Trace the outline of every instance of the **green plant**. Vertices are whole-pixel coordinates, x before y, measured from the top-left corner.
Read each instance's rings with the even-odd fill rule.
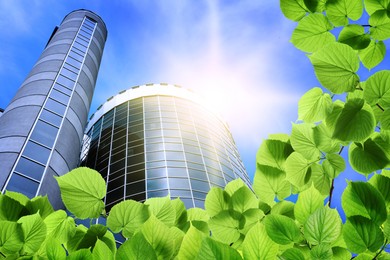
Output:
[[[390,171],[386,169],[390,164],[390,71],[378,71],[363,81],[357,73],[361,63],[370,70],[383,60],[386,49],[384,41],[390,37],[390,0],[382,0],[350,0],[280,0],[281,9],[286,17],[299,22],[290,40],[300,50],[307,52],[317,77],[324,88],[314,88],[305,93],[298,104],[298,123],[293,124],[291,134],[273,134],[263,142],[257,154],[257,167],[253,186],[254,194],[240,179],[231,182],[223,189],[213,187],[206,197],[205,209],[194,208],[186,210],[181,199],[152,198],[142,203],[129,200],[117,204],[106,214],[102,200],[105,195],[105,182],[97,172],[87,168],[78,168],[63,176],[57,178],[63,201],[71,216],[62,210],[54,211],[46,196],[29,199],[20,193],[10,192],[0,195],[0,258],[21,259],[243,259],[389,259],[389,255],[385,250],[390,238]],[[348,148],[348,162],[355,171],[366,176],[367,182],[349,181],[341,199],[346,219],[344,224],[337,210],[331,208],[334,181],[346,167],[346,159],[341,154]],[[365,10],[368,21],[366,25],[350,24],[351,20],[360,20]],[[120,235],[127,239],[117,250],[114,234]],[[91,219],[91,225],[87,227],[75,224],[76,219]],[[98,224],[92,220],[101,217],[106,218],[106,225]],[[297,194],[296,202],[285,200],[292,194]],[[336,26],[340,32],[337,41],[333,33]]]

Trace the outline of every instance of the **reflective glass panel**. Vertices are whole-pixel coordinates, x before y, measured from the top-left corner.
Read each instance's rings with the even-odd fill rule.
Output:
[[[55,127],[47,123],[40,120],[38,120],[32,133],[31,138],[32,139],[36,141],[49,147],[52,147],[54,143],[56,136],[57,136],[58,128]]]
[[[60,73],[68,78],[69,78],[75,81],[77,77],[77,73],[73,72],[74,71],[68,70],[68,69],[64,67],[61,71]]]
[[[43,164],[47,164],[46,163],[50,154],[50,150],[49,149],[35,143],[31,141],[28,141],[28,142],[23,153],[23,155],[35,160]]]
[[[53,89],[50,94],[50,96],[51,98],[56,100],[57,101],[61,102],[62,104],[67,105],[70,97],[54,89]]]
[[[56,89],[70,96],[72,92],[72,90],[68,88],[57,83],[55,83],[54,88],[55,89]]]
[[[37,163],[23,157],[21,157],[20,160],[19,160],[15,170],[18,172],[30,177],[38,181],[40,181],[45,167]]]
[[[54,112],[61,115],[64,115],[65,109],[66,111],[66,106],[56,101],[49,98],[46,103],[45,106],[45,108]]]
[[[148,190],[152,190],[167,189],[168,187],[168,183],[166,178],[161,178],[163,179],[159,179],[147,180],[147,188]]]
[[[21,176],[15,173],[14,172],[6,188],[6,190],[18,192],[22,193],[31,199],[31,198],[35,197],[39,184],[36,182]]]
[[[70,79],[63,76],[64,75],[59,75],[57,79],[57,82],[62,85],[71,89],[73,89],[73,87],[75,83],[75,82]]]
[[[61,117],[45,109],[43,109],[41,114],[40,119],[44,120],[59,127],[61,123],[62,119]]]

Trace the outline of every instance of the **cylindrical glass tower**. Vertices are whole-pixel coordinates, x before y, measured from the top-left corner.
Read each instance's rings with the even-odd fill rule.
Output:
[[[207,193],[212,186],[224,187],[231,180],[240,178],[250,186],[250,182],[228,127],[224,121],[200,98],[192,92],[173,85],[163,84],[148,84],[123,91],[107,100],[92,117],[87,127],[82,154],[82,165],[95,169],[100,172],[107,182],[107,194],[105,200],[108,211],[116,203],[125,199],[133,199],[139,201],[152,197],[169,195],[173,198],[180,197],[184,202],[187,208],[194,207],[204,207],[204,201]]]
[[[100,17],[92,12],[85,10],[77,10],[67,15],[59,27],[54,30],[43,52],[11,102],[0,118],[0,185],[2,192],[9,190],[23,193],[30,198],[40,194],[47,195],[56,208],[61,205],[57,183],[53,177],[64,174],[77,166],[79,162],[79,153],[97,76],[107,35],[106,26]]]

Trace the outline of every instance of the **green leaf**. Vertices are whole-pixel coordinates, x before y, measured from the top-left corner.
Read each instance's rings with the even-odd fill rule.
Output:
[[[364,2],[365,8],[368,14],[371,15],[375,12],[379,10],[386,10],[388,5],[389,5],[390,1],[388,0],[364,0]]]
[[[314,133],[313,128],[315,125],[311,124],[303,123],[301,124],[292,124],[291,143],[291,144],[295,151],[299,153],[309,160],[314,159],[318,159],[320,156],[320,150],[317,148],[314,137]]]
[[[352,20],[359,20],[363,13],[363,5],[362,1],[346,0],[328,0],[327,3],[326,13],[330,21],[336,26],[340,26],[347,25],[348,23],[348,18]]]
[[[346,248],[340,247],[332,247],[333,257],[333,259],[338,260],[351,259],[351,254]]]
[[[55,177],[60,187],[62,199],[67,209],[77,217],[81,219],[92,218],[98,218],[104,209],[104,204],[102,200],[106,193],[106,184],[104,180],[97,171],[85,167],[81,167],[75,169],[68,173],[60,177]]]
[[[384,58],[386,53],[386,47],[383,41],[379,41],[371,40],[370,43],[367,48],[360,50],[359,51],[359,57],[363,64],[366,68],[371,69],[378,65]]]
[[[302,224],[304,224],[310,215],[316,211],[319,208],[323,207],[324,203],[324,196],[316,189],[312,186],[310,188],[300,193],[297,200],[294,210],[295,218],[297,220]]]
[[[331,98],[329,94],[323,92],[321,88],[316,87],[311,89],[303,95],[299,101],[298,106],[298,120],[302,120],[307,123],[311,123],[318,122],[326,118],[327,115],[330,114],[333,108],[333,104]]]
[[[382,174],[374,174],[369,181],[369,183],[379,191],[382,195],[385,201],[386,205],[386,206],[389,210],[390,206],[390,178]]]
[[[294,242],[298,242],[300,235],[300,230],[292,219],[288,217],[281,215],[267,215],[263,221],[264,225],[265,225],[266,231],[269,237],[275,242],[282,245],[286,245]]]
[[[157,260],[157,256],[153,248],[145,238],[141,232],[137,232],[133,237],[122,244],[119,248],[116,255],[116,259],[121,260],[125,260],[129,259],[140,260],[148,259],[153,260]]]
[[[45,218],[44,221],[45,224],[47,229],[47,237],[51,238],[55,238],[60,244],[64,244],[65,243],[75,235],[76,231],[76,226],[73,218],[67,216],[66,212],[62,210],[59,210],[54,212]]]
[[[342,195],[342,206],[347,217],[358,216],[362,216],[372,220],[372,221],[378,225],[382,224],[386,220],[387,214],[385,202],[383,197],[378,190],[374,188],[371,184],[364,182],[349,182],[347,187],[344,191]]]
[[[299,249],[295,248],[290,248],[286,250],[285,250],[282,255],[281,254],[283,260],[305,260],[305,258],[303,254]]]
[[[66,259],[66,252],[59,241],[53,238],[49,240],[48,239],[46,246],[46,254],[48,259],[51,260],[62,260]]]
[[[258,209],[249,209],[242,214],[245,219],[245,223],[244,227],[240,229],[240,233],[245,235],[255,224],[261,221],[264,217],[265,216],[262,210]]]
[[[178,259],[195,259],[198,254],[202,244],[203,238],[206,236],[196,228],[191,225],[184,237],[178,254]]]
[[[246,186],[245,186],[243,187],[242,187],[236,191],[235,191],[231,197],[230,204],[230,208],[240,213],[242,213],[249,209],[256,208],[258,208],[258,200],[251,190]]]
[[[386,109],[381,116],[380,121],[380,125],[382,130],[390,130],[390,109]]]
[[[80,224],[76,227],[76,231],[72,238],[68,240],[65,247],[69,253],[76,251],[78,248],[78,246],[84,237],[88,230],[84,225]]]
[[[27,210],[19,201],[12,198],[6,195],[2,194],[0,194],[0,220],[2,220],[17,221],[20,217],[28,214]]]
[[[111,229],[114,233],[118,233],[123,230],[122,235],[127,238],[131,238],[136,231],[141,228],[142,224],[149,218],[149,212],[148,207],[142,203],[131,200],[125,200],[113,206],[107,219],[107,227]]]
[[[279,249],[279,245],[269,238],[266,231],[265,226],[259,222],[248,232],[242,245],[242,250],[244,259],[276,259]]]
[[[310,167],[313,162],[308,161],[304,156],[297,152],[293,152],[287,159],[285,169],[286,167],[286,177],[289,182],[298,187],[300,187],[306,184],[310,180],[311,174],[311,169]]]
[[[284,164],[287,158],[293,151],[292,147],[289,143],[277,140],[272,140],[268,139],[268,140],[263,141],[257,153],[256,158],[257,164],[271,166],[279,169],[284,171]]]
[[[92,251],[93,258],[96,259],[104,259],[111,260],[115,259],[113,253],[105,243],[99,240],[97,240],[95,245]]]
[[[240,225],[240,218],[241,214],[238,213],[231,210],[227,210],[221,212],[217,215],[210,219],[209,224],[212,233],[212,237],[226,244],[230,244],[236,242],[240,237],[240,231],[239,233]]]
[[[312,259],[325,260],[332,259],[333,257],[333,253],[331,248],[329,244],[320,244],[320,245],[313,247],[310,253]]]
[[[370,105],[374,105],[378,104],[384,108],[390,107],[390,70],[382,70],[369,77],[366,83],[364,91],[364,98]]]
[[[143,225],[141,230],[143,235],[153,248],[156,254],[159,259],[170,259],[174,252],[174,241],[172,236],[170,233],[169,227],[167,226],[161,221],[152,214],[147,221]]]
[[[97,240],[103,238],[107,231],[107,227],[104,226],[100,224],[96,224],[91,226],[90,227],[84,235],[80,241],[77,246],[77,249],[84,248],[93,248],[95,245]]]
[[[358,50],[364,49],[370,44],[371,40],[369,35],[365,33],[364,27],[360,25],[354,24],[350,24],[352,25],[348,25],[343,28],[339,35],[338,41],[342,43],[346,44],[352,47],[353,49]]]
[[[0,221],[0,252],[5,255],[10,255],[17,252],[22,248],[23,244],[22,239],[23,241],[23,233],[20,224],[14,222],[8,221]]]
[[[293,202],[289,201],[281,201],[277,203],[272,207],[271,212],[272,215],[283,215],[293,219],[295,218],[294,213],[294,208],[295,204]]]
[[[225,191],[218,187],[212,187],[208,193],[206,197],[205,204],[205,208],[209,216],[212,217],[216,215],[220,212],[229,208],[229,204],[230,198],[229,194]]]
[[[371,138],[368,138],[363,144],[359,143],[351,143],[349,150],[349,161],[353,169],[358,172],[367,175],[377,170],[383,169],[389,163],[389,159],[386,154],[384,150],[379,146],[377,142]]]
[[[338,154],[329,154],[329,152],[326,156],[326,160],[323,161],[323,167],[325,171],[325,172],[329,177],[334,179],[335,178],[342,172],[345,170],[346,166],[344,159]]]
[[[340,94],[346,92],[353,91],[359,81],[359,77],[356,73],[359,68],[359,60],[355,51],[350,46],[339,43],[331,43],[309,56],[310,60],[314,67],[315,73],[318,79],[323,86],[335,94]]]
[[[89,260],[93,259],[93,257],[91,251],[88,249],[82,249],[71,253],[66,259],[69,260]]]
[[[308,242],[314,245],[318,245],[324,243],[331,243],[337,240],[341,233],[342,228],[342,224],[341,219],[336,209],[331,209],[326,206],[318,209],[312,214],[308,218],[304,225],[304,235]]]
[[[170,228],[170,235],[174,241],[174,251],[173,255],[176,256],[178,253],[180,249],[181,244],[185,235],[185,233],[177,227],[174,226]],[[206,221],[205,223],[207,224]]]
[[[226,259],[237,260],[241,260],[242,258],[238,252],[231,247],[229,246],[214,240],[208,237],[204,238],[206,239],[203,239],[201,247],[198,255],[196,259]]]
[[[334,153],[339,151],[340,149],[340,142],[336,139],[332,138],[332,133],[330,129],[323,123],[317,125],[313,128],[313,132],[314,140],[318,149],[327,153]],[[342,109],[343,108],[340,108],[340,114]]]
[[[295,47],[303,51],[308,52],[314,52],[320,50],[324,46],[330,43],[335,42],[335,37],[332,33],[328,32],[334,28],[329,22],[327,18],[322,14],[316,13],[314,14],[310,14],[302,19],[298,24],[294,31],[292,35],[291,40]]]
[[[24,242],[22,250],[27,253],[33,254],[39,249],[46,236],[46,226],[38,212],[35,214],[22,217],[17,222],[21,224],[23,235],[23,242]]]
[[[363,141],[369,137],[374,130],[376,123],[374,114],[372,108],[362,99],[352,99],[348,100],[336,122],[335,129],[333,135],[333,137],[338,139],[342,141]]]
[[[374,13],[371,16],[369,20],[369,24],[371,25],[370,30],[370,36],[377,40],[385,40],[389,38],[390,38],[390,20],[388,16],[387,15],[387,10],[379,10]]]
[[[187,211],[183,202],[183,201],[180,200],[180,198],[176,198],[176,199],[171,200],[171,204],[174,209],[175,209],[175,213],[176,217],[174,226],[176,226],[182,229],[185,225],[187,222]]]
[[[204,209],[198,208],[191,208],[187,210],[188,217],[188,221],[192,221],[197,220],[201,221],[208,222],[210,218],[208,214]]]
[[[312,181],[315,188],[322,194],[327,196],[329,193],[331,186],[331,179],[325,172],[325,171],[322,166],[317,163],[311,166],[311,181]]]
[[[229,182],[225,187],[225,191],[231,196],[238,190],[242,187],[247,187],[247,185],[243,182],[241,178],[238,178],[234,180]]]
[[[268,204],[272,204],[274,202],[275,196],[280,200],[281,200],[287,197],[291,194],[291,185],[285,178],[285,173],[279,169],[272,167],[262,165],[258,165],[254,179],[253,188],[260,201],[264,202]]]
[[[173,226],[175,222],[176,218],[175,210],[174,209],[171,203],[169,196],[161,198],[150,198],[145,201],[144,204],[149,206],[148,209],[149,209],[149,213],[153,214],[156,218],[163,222],[163,223],[169,227]]]
[[[30,201],[30,199],[25,195],[21,193],[17,192],[9,191],[7,190],[5,194],[7,196],[19,202],[21,205],[26,206],[28,201]]]
[[[343,236],[349,250],[350,250],[354,253],[360,253],[365,252],[368,248],[372,253],[379,249],[382,245],[384,241],[384,237],[382,232],[379,227],[372,221],[364,217],[360,216],[354,216],[348,218],[343,228]]]
[[[43,197],[41,196],[36,197],[28,201],[26,207],[29,210],[30,214],[33,214],[39,211],[40,216],[41,214],[42,219],[44,219],[49,215],[54,212],[54,210],[49,200],[48,199],[47,195]]]
[[[285,17],[289,19],[294,21],[298,21],[304,17],[308,11],[304,3],[304,0],[280,0],[280,7]]]

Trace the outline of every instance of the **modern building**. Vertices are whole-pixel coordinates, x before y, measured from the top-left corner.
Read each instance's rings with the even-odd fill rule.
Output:
[[[0,118],[2,114],[3,114],[4,110],[5,109],[0,108]]]
[[[0,118],[0,186],[2,193],[6,190],[22,192],[30,198],[40,194],[48,194],[51,201],[55,207],[60,206],[58,186],[53,176],[61,175],[76,167],[79,163],[80,149],[91,101],[107,35],[107,29],[102,19],[92,12],[85,10],[78,10],[68,14],[63,20],[60,26],[55,28],[47,44],[38,60],[10,103]]]
[[[172,198],[181,197],[187,208],[194,207],[204,207],[204,200],[211,186],[223,187],[233,179],[240,178],[250,187],[250,181],[242,162],[231,134],[227,125],[210,107],[204,100],[190,91],[173,85],[163,84],[148,84],[139,86],[121,92],[117,95],[108,99],[92,116],[86,129],[83,148],[81,155],[82,165],[95,169],[101,173],[107,183],[107,193],[105,200],[108,211],[115,203],[125,199],[131,199],[142,201],[148,198],[168,195]]]

